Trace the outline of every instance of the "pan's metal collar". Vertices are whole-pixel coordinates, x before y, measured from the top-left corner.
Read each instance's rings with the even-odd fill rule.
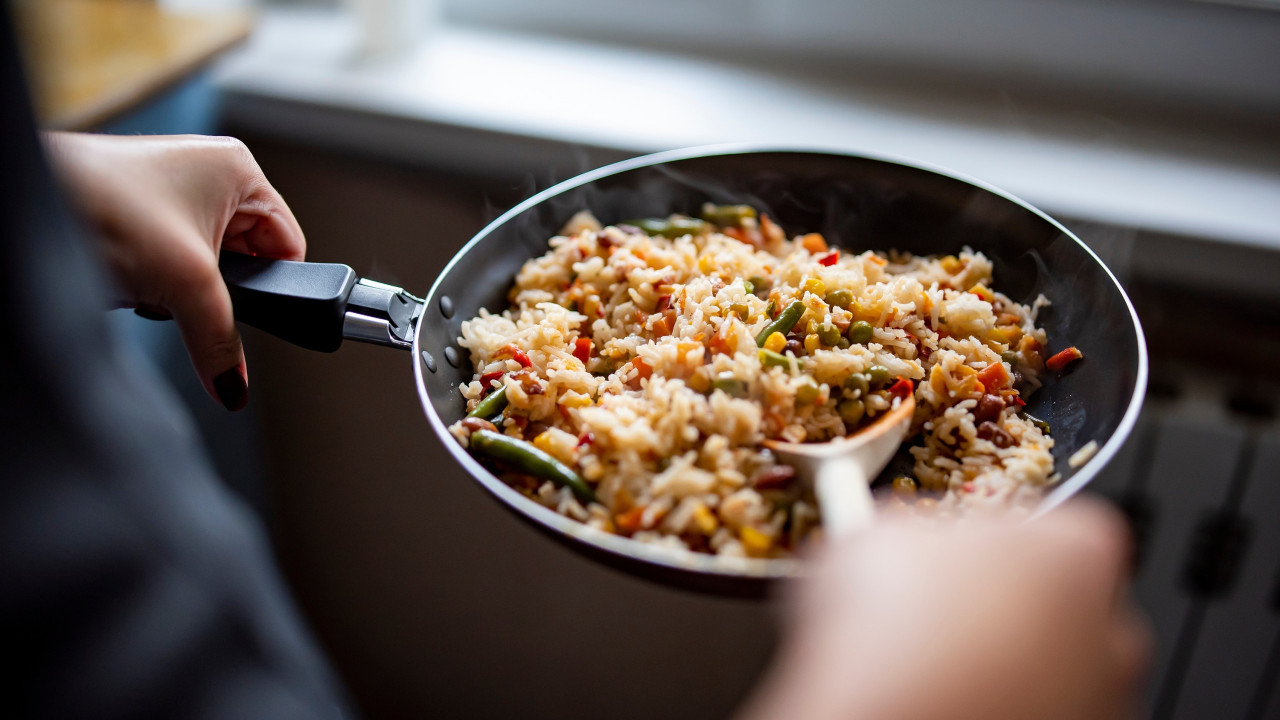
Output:
[[[417,318],[422,314],[425,301],[397,287],[362,278],[352,289],[349,299],[343,327],[344,338],[409,350],[412,346]]]

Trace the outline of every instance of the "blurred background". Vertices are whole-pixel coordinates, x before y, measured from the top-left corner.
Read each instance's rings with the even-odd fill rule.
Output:
[[[1130,292],[1148,333],[1153,376],[1142,421],[1124,450],[1091,489],[1126,510],[1138,535],[1137,592],[1158,636],[1148,698],[1151,718],[1280,718],[1280,432],[1280,2],[1169,0],[302,0],[250,3],[219,0],[15,0],[42,126],[117,133],[222,133],[242,137],[303,224],[312,260],[345,262],[364,275],[424,294],[438,271],[465,241],[501,211],[552,183],[617,159],[674,147],[733,141],[814,145],[912,158],[972,175],[1020,196],[1065,222],[1106,260]],[[333,355],[311,354],[246,329],[252,396],[249,411],[228,417],[195,382],[174,328],[118,311],[111,321],[184,394],[223,476],[264,518],[297,599],[367,717],[717,718],[730,716],[766,664],[777,637],[778,603],[714,599],[647,584],[589,563],[519,525],[455,468],[420,414],[407,354],[352,343]]]

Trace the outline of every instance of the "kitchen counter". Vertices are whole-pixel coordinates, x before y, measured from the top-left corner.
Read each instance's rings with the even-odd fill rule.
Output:
[[[165,10],[153,3],[134,0],[25,0],[14,5],[30,70],[37,113],[41,126],[53,129],[84,130],[95,128],[147,102],[208,65],[215,57],[249,37],[253,15],[242,11],[205,12],[188,14]]]

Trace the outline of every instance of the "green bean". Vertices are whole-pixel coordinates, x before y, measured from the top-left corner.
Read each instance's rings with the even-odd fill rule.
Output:
[[[722,373],[715,378],[712,385],[714,389],[719,390],[732,397],[739,398],[746,398],[749,394],[749,386],[747,381],[735,377],[730,373]]]
[[[766,316],[772,318],[777,306],[776,301],[771,299],[767,305],[765,311]]]
[[[846,310],[854,303],[854,296],[852,291],[845,289],[836,289],[827,293],[824,299],[828,305],[839,307]]]
[[[681,217],[677,216],[669,219],[650,218],[627,221],[623,224],[633,225],[650,235],[661,235],[668,238],[675,238],[690,234],[697,235],[707,228],[707,223],[698,219]]]
[[[811,404],[816,401],[820,393],[820,388],[814,379],[808,376],[805,376],[796,391],[796,401],[802,404]]]
[[[710,203],[704,203],[700,216],[703,220],[722,227],[741,227],[747,219],[754,219],[757,214],[755,208],[749,205],[714,205]]]
[[[840,331],[832,325],[825,323],[818,327],[817,332],[820,341],[825,345],[831,347],[836,346],[841,337]]]
[[[872,365],[866,373],[871,383],[875,385],[879,385],[887,382],[890,378],[890,373],[888,369],[880,365]]]
[[[744,288],[747,294],[753,295],[755,291],[755,284],[750,280],[748,279],[743,281]]]
[[[840,416],[846,425],[846,427],[850,429],[861,421],[865,413],[865,405],[863,401],[855,399],[848,399],[840,401],[837,405],[837,411]]]
[[[470,447],[473,452],[509,466],[515,470],[537,478],[549,480],[558,486],[568,487],[579,500],[585,503],[596,502],[595,492],[574,471],[550,455],[524,441],[487,430],[473,432],[470,438]]]
[[[467,417],[474,417],[488,420],[502,412],[508,404],[508,400],[506,396],[506,386],[503,385],[480,401],[472,411],[467,414]]]
[[[757,346],[763,346],[767,338],[774,332],[779,332],[785,336],[796,324],[804,313],[806,309],[802,301],[794,300],[781,312],[775,320],[767,325],[757,337]]]
[[[1046,435],[1050,434],[1050,425],[1045,421],[1035,417],[1029,414],[1025,414],[1025,416],[1033,425],[1042,431]]]
[[[790,358],[785,355],[765,349],[759,349],[758,356],[763,367],[781,367],[789,369],[791,366]],[[797,359],[799,366],[803,368],[803,360]]]
[[[860,373],[853,373],[844,381],[843,385],[846,389],[859,391],[859,397],[866,397],[870,388],[869,378],[864,374]]]
[[[750,314],[750,308],[748,304],[744,302],[740,303],[733,303],[730,308],[732,313],[738,315],[741,319],[746,320]]]
[[[872,325],[865,321],[858,321],[849,326],[848,337],[852,343],[861,344],[866,344],[873,338],[874,329]]]

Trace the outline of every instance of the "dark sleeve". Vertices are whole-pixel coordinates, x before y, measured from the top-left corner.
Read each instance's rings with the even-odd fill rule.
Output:
[[[105,278],[59,199],[36,139],[7,11],[0,8],[0,286],[4,324],[0,334],[0,667],[1,715],[11,718],[338,718],[342,692],[288,598],[261,531],[249,513],[213,477],[189,423],[159,379],[131,364],[105,330]]]

